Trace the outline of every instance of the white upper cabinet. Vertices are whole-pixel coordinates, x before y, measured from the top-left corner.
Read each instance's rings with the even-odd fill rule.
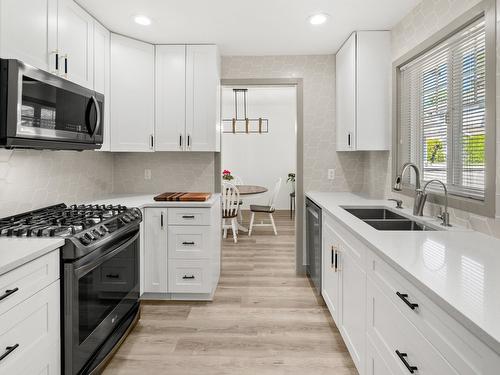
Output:
[[[0,56],[3,58],[12,58],[20,60],[28,64],[49,72],[55,72],[57,41],[57,0],[0,0]]]
[[[336,105],[337,141],[337,151],[355,150],[355,146],[356,112],[356,34],[353,33],[338,52],[336,56]]]
[[[156,49],[156,100],[155,151],[220,151],[220,59],[217,46],[213,45],[158,45]]]
[[[94,58],[94,67],[93,71],[94,75],[94,90],[105,95],[104,108],[103,142],[100,151],[110,151],[110,68],[110,32],[97,22],[94,22],[94,39],[93,46],[94,50],[93,54]]]
[[[187,139],[185,134],[186,126],[186,120],[185,116],[186,112],[186,79],[186,45],[158,45],[156,48],[156,90],[155,151],[182,151],[186,149]]]
[[[220,59],[216,45],[188,45],[186,57],[186,125],[187,149],[191,151],[220,151]]]
[[[111,151],[154,151],[154,128],[155,74],[154,69],[155,57],[153,45],[111,33],[111,91],[112,95],[111,102]]]
[[[62,76],[75,83],[93,89],[94,81],[93,70],[94,66],[93,53],[93,42],[94,22],[93,18],[72,0],[58,0],[58,49],[60,61],[59,71]]]
[[[390,33],[386,31],[360,31],[352,33],[336,55],[336,115],[337,137],[337,151],[385,150],[389,150],[389,129],[390,125],[389,116],[390,69],[391,65],[390,54]]]

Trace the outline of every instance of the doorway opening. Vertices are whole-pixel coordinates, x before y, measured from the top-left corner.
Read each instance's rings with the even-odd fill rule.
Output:
[[[242,214],[237,217],[239,239],[262,239],[276,231],[277,235],[295,244],[295,268],[297,273],[304,273],[303,248],[303,230],[302,141],[302,79],[276,79],[256,80],[236,79],[234,80],[223,80],[221,98],[221,152],[215,163],[220,183],[227,182],[236,185],[240,193],[240,207]],[[232,231],[226,222],[228,235],[224,243],[233,240]]]

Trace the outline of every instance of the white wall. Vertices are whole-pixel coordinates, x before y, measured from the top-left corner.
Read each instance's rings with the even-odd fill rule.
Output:
[[[248,106],[246,115],[250,118],[267,118],[269,122],[269,132],[261,134],[223,134],[221,147],[222,163],[222,169],[227,169],[241,178],[245,184],[266,186],[272,192],[275,182],[282,177],[282,186],[276,204],[276,209],[289,209],[291,185],[286,183],[288,173],[295,172],[296,164],[296,93],[294,87],[255,87],[248,88],[247,99]],[[234,117],[234,94],[232,88],[226,87],[222,93],[222,119],[228,119]],[[269,193],[251,200],[247,199],[245,203],[258,203],[267,204]]]

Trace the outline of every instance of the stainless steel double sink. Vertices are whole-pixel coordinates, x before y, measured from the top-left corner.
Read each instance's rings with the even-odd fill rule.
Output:
[[[398,214],[386,208],[349,207],[344,207],[345,210],[374,228],[378,230],[387,231],[433,231],[440,230],[421,222],[419,222]]]

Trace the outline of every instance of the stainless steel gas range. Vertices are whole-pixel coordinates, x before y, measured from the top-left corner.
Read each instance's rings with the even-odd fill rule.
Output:
[[[64,237],[65,243],[61,252],[61,290],[62,342],[63,374],[90,374],[98,371],[138,317],[139,306],[139,227],[142,217],[140,210],[119,205],[75,205],[67,207],[64,203],[26,213],[0,219],[0,236],[33,237]]]

